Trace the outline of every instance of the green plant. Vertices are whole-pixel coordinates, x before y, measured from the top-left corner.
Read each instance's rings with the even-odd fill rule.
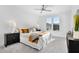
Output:
[[[75,27],[75,31],[79,31],[79,15],[75,15],[74,18]]]

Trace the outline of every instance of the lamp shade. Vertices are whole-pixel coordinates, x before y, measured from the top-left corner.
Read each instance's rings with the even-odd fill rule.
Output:
[[[9,20],[8,22],[10,30],[11,30],[11,33],[14,33],[16,29],[16,22],[13,20]]]

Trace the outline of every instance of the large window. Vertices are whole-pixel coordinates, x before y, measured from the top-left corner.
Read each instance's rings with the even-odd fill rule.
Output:
[[[59,30],[60,20],[58,16],[51,16],[53,17],[48,17],[46,20],[46,26],[47,30],[52,30],[53,28],[54,31],[58,31]]]

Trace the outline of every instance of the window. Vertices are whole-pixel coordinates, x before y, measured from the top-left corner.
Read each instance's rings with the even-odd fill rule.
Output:
[[[46,26],[47,30],[49,30],[53,29],[55,31],[59,30],[59,28],[60,20],[58,16],[54,16],[52,17],[48,17],[46,21]]]
[[[52,24],[46,23],[47,30],[50,30],[52,26]]]

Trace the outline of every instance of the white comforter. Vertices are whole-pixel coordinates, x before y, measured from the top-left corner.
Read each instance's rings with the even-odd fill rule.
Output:
[[[46,48],[46,46],[51,39],[49,31],[48,33],[43,35],[44,36],[39,36],[39,40],[37,44],[36,44],[29,42],[29,35],[34,33],[36,32],[31,32],[33,33],[20,33],[20,42],[21,42],[27,45],[37,49],[40,50],[44,48],[45,46]]]

